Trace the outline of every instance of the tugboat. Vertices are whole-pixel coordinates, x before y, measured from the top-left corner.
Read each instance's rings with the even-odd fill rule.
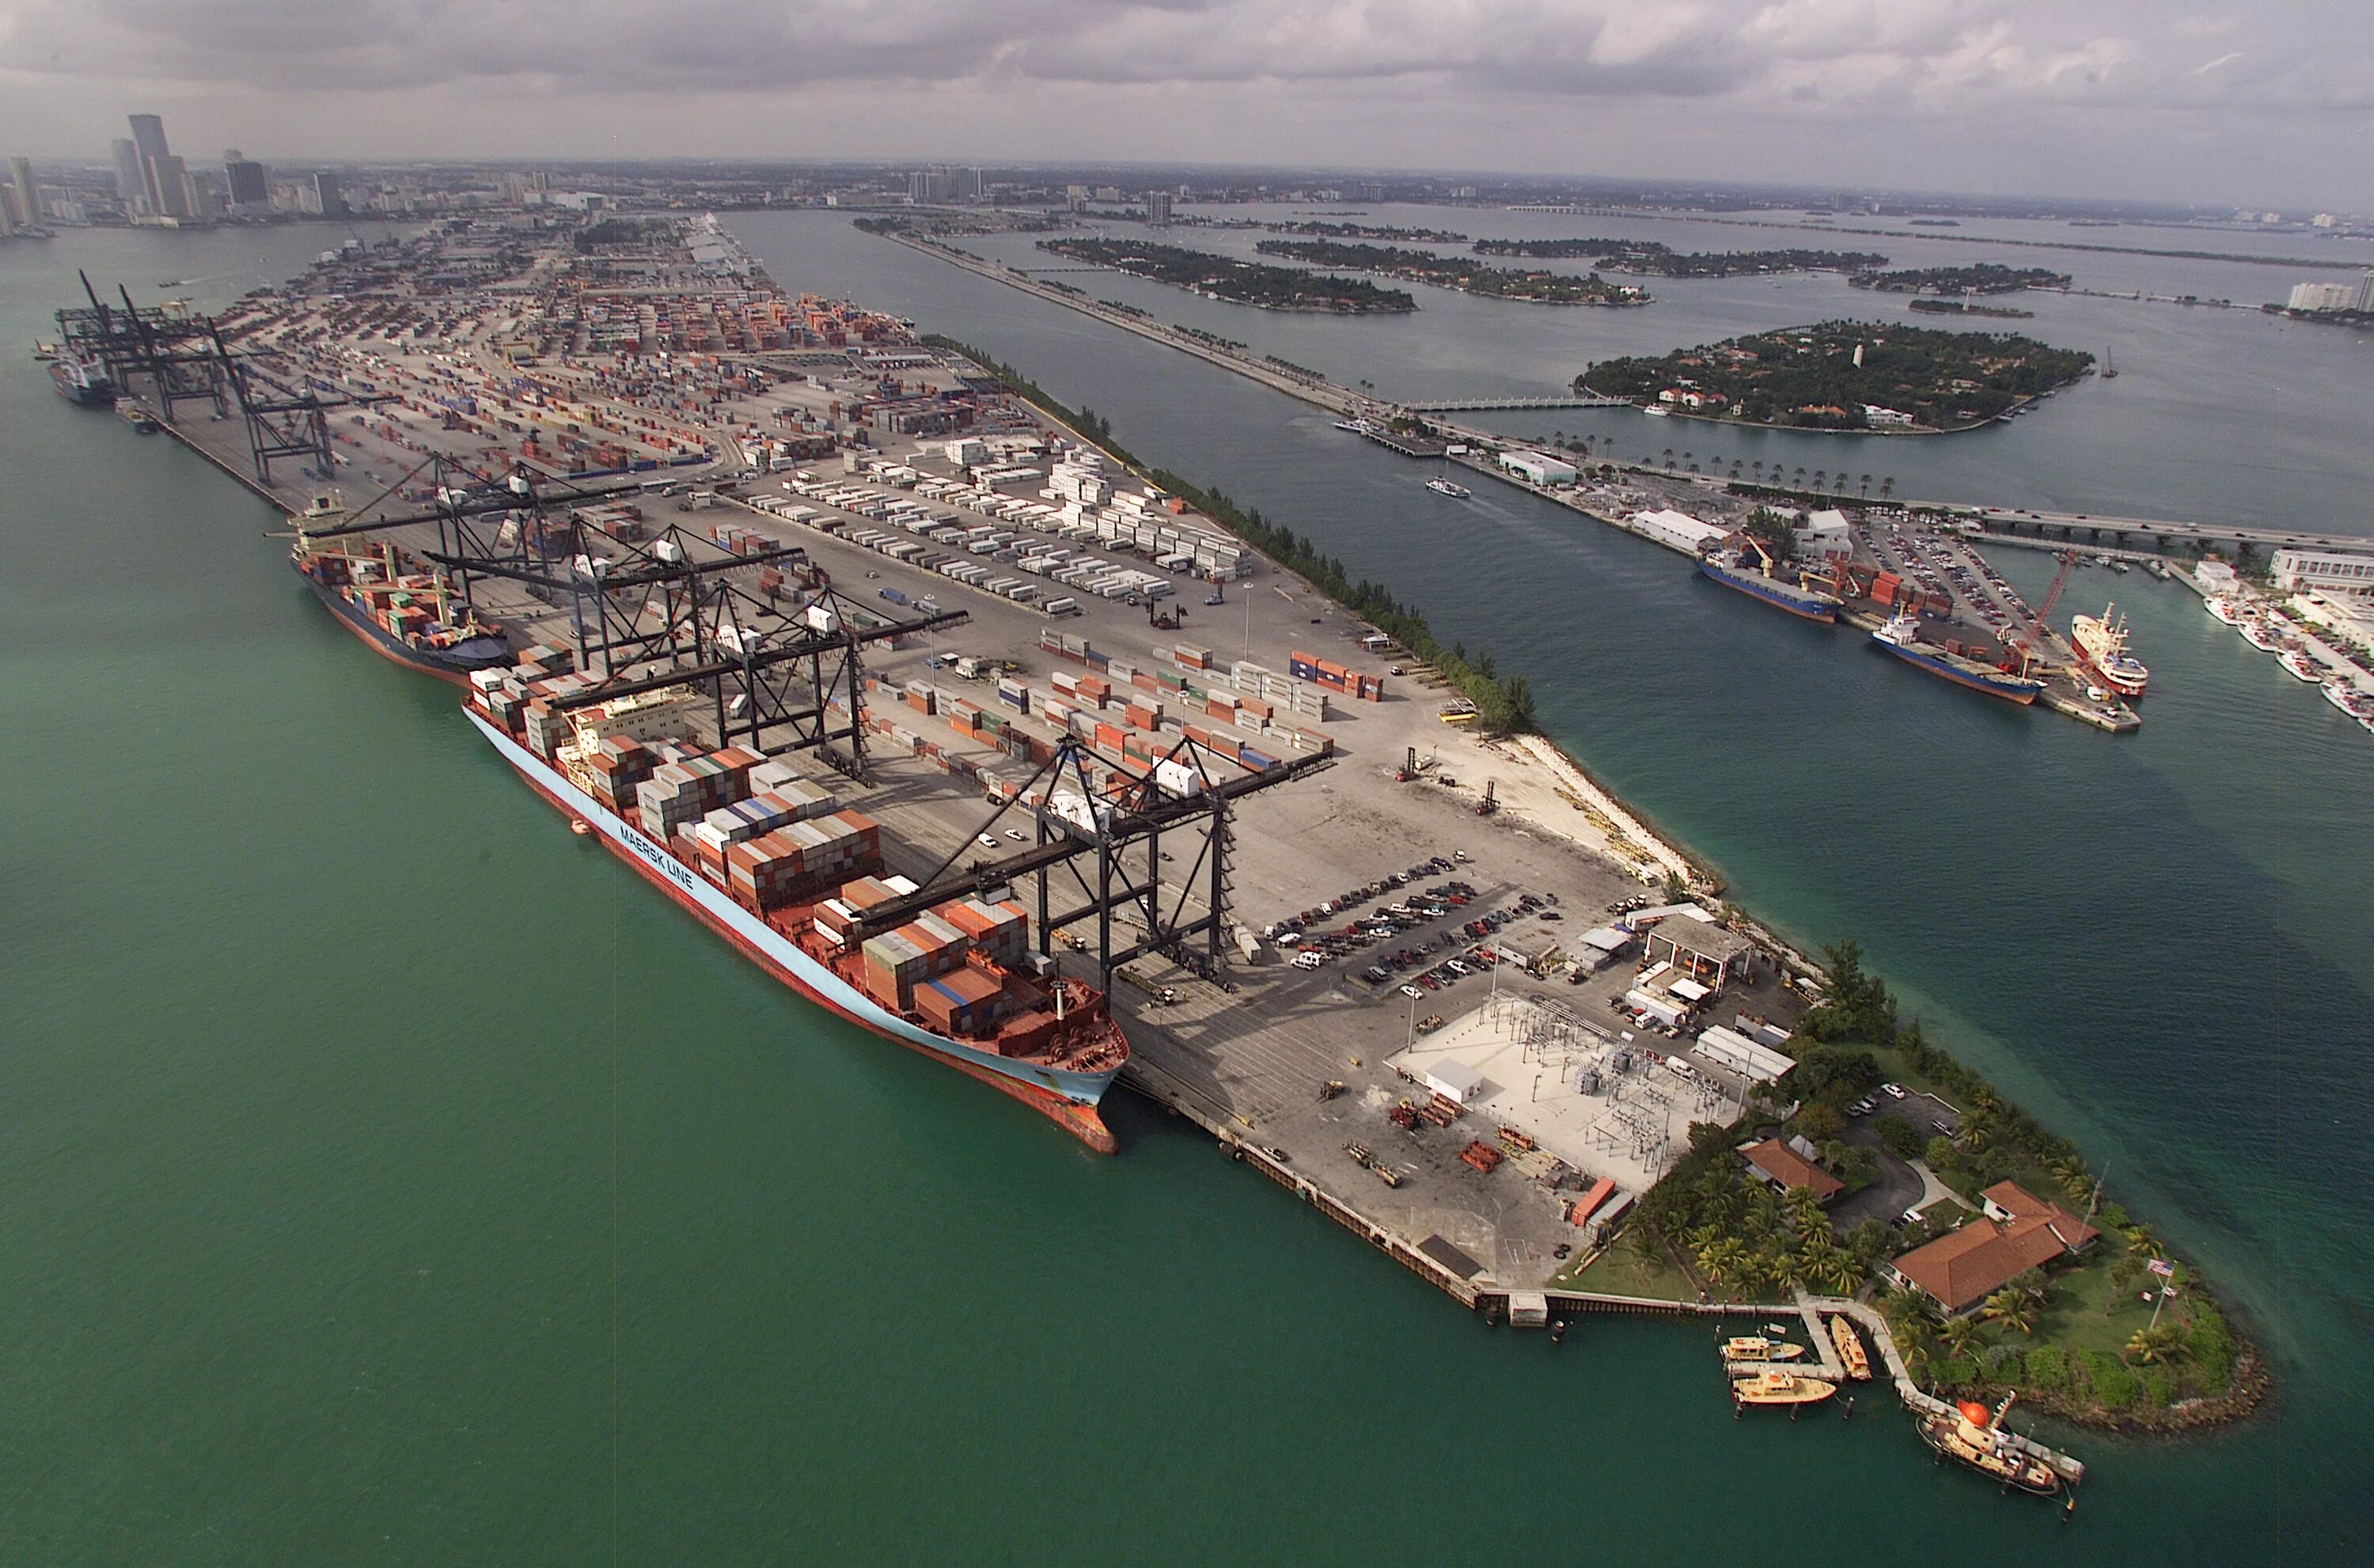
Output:
[[[1943,1458],[1949,1458],[2032,1495],[2050,1497],[2061,1493],[2065,1483],[2055,1469],[2024,1451],[2000,1424],[2015,1396],[2008,1396],[1992,1410],[1976,1401],[1960,1401],[1953,1410],[1921,1417],[1916,1427],[1923,1442]]]
[[[1849,1377],[1855,1381],[1869,1381],[1873,1375],[1869,1359],[1862,1340],[1850,1321],[1844,1315],[1835,1315],[1830,1319],[1832,1339]]]
[[[2124,617],[2115,614],[2115,605],[2107,603],[2101,617],[2078,614],[2072,621],[2072,639],[2085,667],[2111,691],[2129,699],[2143,696],[2149,679],[2149,670],[2129,651],[2129,636]]]
[[[1836,1386],[1826,1381],[1782,1372],[1769,1371],[1733,1380],[1733,1393],[1736,1405],[1801,1405],[1819,1402],[1836,1395]]]
[[[1761,1362],[1792,1360],[1804,1354],[1804,1347],[1757,1336],[1735,1336],[1724,1341],[1721,1354],[1726,1362]]]

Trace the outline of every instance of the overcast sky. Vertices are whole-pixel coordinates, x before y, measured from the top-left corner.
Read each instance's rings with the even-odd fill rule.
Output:
[[[2374,6],[2356,0],[0,0],[0,151],[100,158],[132,111],[156,111],[194,164],[232,143],[259,157],[867,157],[983,160],[1088,158],[1346,165],[1877,184],[1910,188],[2374,208]]]

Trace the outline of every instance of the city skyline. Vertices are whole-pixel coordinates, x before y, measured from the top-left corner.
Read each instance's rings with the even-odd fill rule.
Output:
[[[1220,0],[1110,6],[1049,0],[982,14],[821,0],[793,16],[613,4],[546,14],[535,3],[435,21],[413,0],[390,0],[330,28],[305,25],[268,0],[211,0],[175,8],[0,0],[0,34],[12,59],[0,144],[45,159],[102,158],[130,109],[164,114],[191,146],[254,147],[309,158],[859,158],[976,163],[1079,158],[1246,165],[1278,159],[1346,167],[1769,183],[1817,182],[1982,193],[2374,208],[2374,179],[2354,154],[2374,115],[2361,30],[2333,0],[2168,17],[2132,0],[2071,9],[2027,0],[1503,0],[1454,10]]]

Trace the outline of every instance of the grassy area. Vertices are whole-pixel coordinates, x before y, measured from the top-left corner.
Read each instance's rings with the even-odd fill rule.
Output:
[[[1643,1258],[1629,1235],[1586,1267],[1581,1258],[1571,1261],[1554,1277],[1553,1284],[1560,1288],[1670,1300],[1696,1300],[1697,1287],[1660,1249],[1653,1260]]]
[[[2123,1351],[2132,1336],[2151,1321],[2152,1307],[2140,1300],[2140,1285],[2115,1293],[2109,1275],[2120,1250],[2116,1238],[2105,1238],[2083,1268],[2052,1278],[2048,1302],[2033,1336],[2007,1335],[2014,1343],[2025,1338],[2058,1345],[2070,1352],[2100,1351],[2115,1354]],[[2172,1302],[2165,1317],[2177,1314],[2178,1304]],[[2114,1293],[2120,1298],[2114,1305],[2110,1303]]]

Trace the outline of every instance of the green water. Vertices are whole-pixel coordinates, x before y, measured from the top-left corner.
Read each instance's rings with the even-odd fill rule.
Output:
[[[2074,1525],[1930,1465],[1886,1399],[1868,1398],[1854,1421],[1733,1422],[1698,1328],[1593,1320],[1558,1347],[1495,1332],[1125,1094],[1111,1106],[1124,1156],[1099,1160],[978,1085],[830,1021],[761,977],[536,802],[458,720],[450,691],[372,658],[298,587],[264,506],[175,444],[60,404],[19,346],[88,266],[133,280],[291,270],[324,241],[304,231],[266,236],[85,236],[0,251],[0,1560],[27,1562],[1008,1561],[1406,1562],[1475,1550],[1557,1562],[1834,1562],[1851,1556],[2158,1562],[2356,1561],[2367,1518],[2347,1445],[2366,1437],[2360,1141],[2363,1068],[2222,1034],[2258,1009],[2269,956],[2298,967],[2313,1027],[2364,1018],[2363,794],[2336,803],[2304,788],[2356,757],[2321,737],[2279,769],[2230,737],[2293,712],[2289,685],[2153,606],[2214,741],[2117,754],[2074,726],[1914,700],[1818,749],[1744,698],[1677,708],[1644,700],[1611,648],[1641,614],[1737,636],[1773,668],[1819,671],[1842,714],[1892,672],[1695,602],[1655,554],[1513,509],[1463,540],[1392,521],[1405,474],[1360,454],[1310,488],[1324,439],[1285,405],[942,269],[882,270],[876,295],[1111,410],[1130,442],[1249,492],[1274,488],[1416,588],[1468,574],[1444,616],[1541,672],[1560,731],[1796,926],[1855,925],[2026,1094],[2110,1143],[2185,1240],[2211,1252],[2286,1332],[2285,1406],[2239,1433],[2166,1449],[2082,1438],[2095,1477]],[[2226,904],[2218,922],[2152,924],[2141,992],[2080,1013],[2065,989],[2102,968],[2065,960],[2052,845],[2106,832],[2107,811],[2053,806],[2011,846],[1966,831],[1979,747],[2015,758],[1995,809],[2016,821],[2020,779],[2087,783],[2112,755],[2146,781],[2154,831],[2116,840],[2123,909],[2169,895]],[[1816,852],[1820,813],[1899,790],[1858,853]],[[2274,1085],[2218,1117],[2204,1065],[2222,1040]],[[2328,918],[2314,942],[2267,939],[2263,913],[2306,896]],[[817,274],[876,264],[831,231],[814,242]],[[1570,593],[1559,649],[1523,631]],[[1909,883],[1967,921],[1905,912]],[[1789,848],[1757,825],[1790,802]],[[2305,854],[2309,827],[2348,841]]]

